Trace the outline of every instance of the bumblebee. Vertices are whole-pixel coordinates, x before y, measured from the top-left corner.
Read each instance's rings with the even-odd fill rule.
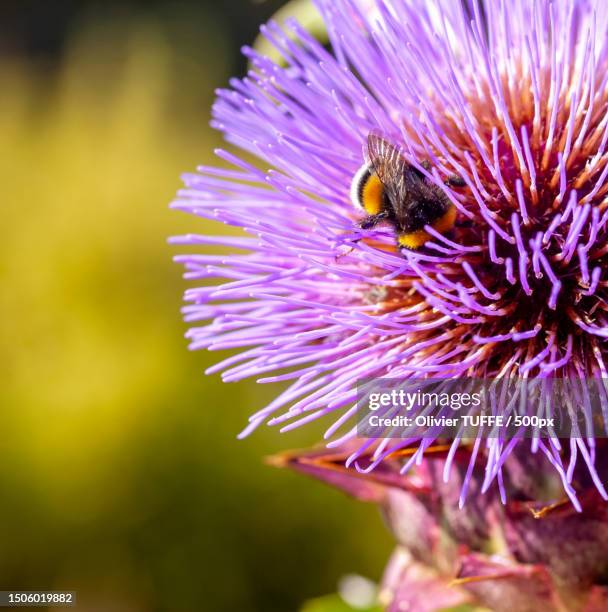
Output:
[[[432,236],[423,228],[427,225],[441,233],[446,233],[454,227],[457,211],[441,188],[427,180],[419,170],[407,162],[398,148],[377,134],[372,133],[368,136],[365,156],[366,161],[354,176],[351,187],[351,200],[356,208],[368,216],[359,223],[360,227],[368,229],[382,222],[388,223],[394,227],[399,246],[414,250],[423,246]],[[455,176],[448,179],[447,184],[455,186],[465,185],[460,177]],[[423,168],[429,168],[428,162],[423,162]]]

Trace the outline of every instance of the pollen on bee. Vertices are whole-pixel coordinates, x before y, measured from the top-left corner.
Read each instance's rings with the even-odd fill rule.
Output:
[[[403,233],[398,236],[398,242],[400,246],[410,249],[415,250],[423,246],[431,237],[429,233],[422,229],[420,229],[415,231],[407,233]]]

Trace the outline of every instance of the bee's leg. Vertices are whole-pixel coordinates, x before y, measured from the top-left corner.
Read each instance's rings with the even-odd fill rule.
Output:
[[[452,175],[448,177],[448,178],[445,182],[446,185],[452,187],[462,187],[466,186],[466,182],[463,179],[463,178],[457,175]]]
[[[387,219],[388,215],[387,211],[383,211],[375,215],[370,215],[359,222],[358,225],[361,229],[370,229],[374,227],[382,221]]]
[[[466,186],[465,181],[458,175],[454,174],[449,176],[445,183],[447,186],[454,187],[462,187]],[[427,172],[430,173],[432,168],[431,163],[427,160],[423,160],[419,162],[420,166]],[[415,168],[413,168],[421,179],[425,177],[420,171]]]
[[[339,262],[341,258],[345,257],[354,251],[354,247],[350,246],[352,247],[347,248],[344,252],[335,255],[334,260],[335,262]],[[359,240],[358,238],[355,242],[356,242],[360,241]]]
[[[432,167],[429,161],[427,160],[420,160],[419,164],[426,172],[431,173],[431,169]],[[411,170],[413,170],[420,179],[424,179],[426,178],[424,174],[417,168],[415,166],[411,166]]]

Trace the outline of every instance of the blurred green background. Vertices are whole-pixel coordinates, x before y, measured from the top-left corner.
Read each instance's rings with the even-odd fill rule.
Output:
[[[182,172],[212,161],[212,150],[221,140],[207,127],[214,89],[245,70],[238,47],[255,39],[258,25],[279,9],[281,2],[3,2],[0,7],[0,191],[2,198],[0,257],[0,430],[0,589],[76,589],[81,610],[129,610],[296,611],[308,599],[334,591],[341,575],[354,572],[378,580],[391,542],[374,507],[359,504],[310,479],[263,465],[264,455],[314,443],[320,431],[313,427],[283,436],[267,427],[241,443],[235,438],[250,414],[271,399],[278,389],[249,382],[226,385],[202,372],[222,355],[187,352],[179,310],[186,283],[170,257],[180,251],[166,244],[167,235],[218,230],[202,221],[167,209]]]

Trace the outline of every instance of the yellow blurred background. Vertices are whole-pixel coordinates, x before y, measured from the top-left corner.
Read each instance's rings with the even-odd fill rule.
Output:
[[[167,208],[179,184],[180,173],[213,161],[212,150],[221,139],[207,127],[214,89],[245,70],[237,48],[255,37],[255,28],[281,4],[235,1],[224,4],[173,2],[141,3],[57,3],[65,20],[44,19],[51,11],[46,3],[12,3],[0,57],[0,192],[2,196],[0,268],[0,589],[75,589],[80,610],[127,610],[292,611],[312,597],[335,591],[340,575],[354,572],[378,580],[391,544],[375,509],[350,500],[319,483],[263,464],[264,455],[316,442],[320,431],[314,427],[284,436],[266,427],[240,443],[235,439],[249,415],[275,395],[278,389],[249,382],[226,385],[202,372],[222,355],[187,352],[179,310],[186,283],[170,257],[180,251],[166,244],[167,236],[187,232],[217,232],[219,228]]]

